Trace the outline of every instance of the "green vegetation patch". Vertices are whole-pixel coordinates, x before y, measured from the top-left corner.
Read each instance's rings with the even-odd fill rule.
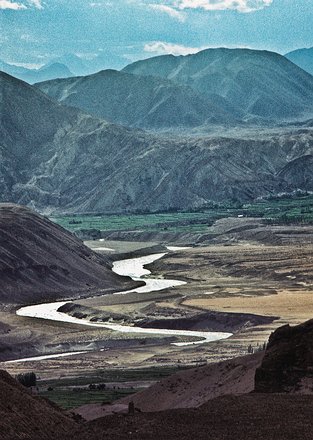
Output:
[[[245,204],[214,204],[210,207],[202,208],[197,211],[144,214],[112,215],[101,214],[93,215],[58,216],[51,219],[58,224],[72,232],[80,230],[97,230],[106,232],[121,231],[135,231],[156,232],[165,231],[177,233],[184,232],[205,233],[208,229],[216,220],[227,217],[257,217],[262,218],[271,223],[303,223],[308,224],[313,223],[313,195],[308,193],[297,193],[293,194],[286,194],[279,196],[273,196]]]
[[[187,367],[161,366],[155,367],[136,369],[109,369],[100,370],[78,377],[66,377],[56,380],[39,380],[38,383],[40,390],[39,395],[48,399],[65,409],[71,409],[85,404],[96,403],[108,404],[128,395],[130,395],[141,390],[140,386],[136,387],[130,387],[124,382],[145,382],[149,381],[154,382],[171,375]],[[114,383],[114,387],[112,387],[111,383]]]
[[[156,381],[166,377],[188,367],[172,366],[158,366],[156,367],[151,367],[136,369],[131,368],[127,369],[109,369],[97,370],[91,373],[87,373],[83,376],[75,377],[65,377],[55,380],[39,380],[40,387],[50,387],[60,386],[64,387],[69,386],[81,386],[88,385],[92,383],[106,383],[115,382],[117,383],[141,381]]]
[[[132,394],[140,390],[139,388],[135,389],[134,388],[122,389],[110,389],[98,391],[85,390],[77,389],[78,390],[70,389],[61,389],[57,388],[50,391],[43,391],[39,393],[40,396],[48,399],[56,404],[63,409],[67,410],[87,404],[98,403],[104,404],[108,404],[113,402],[119,399]]]

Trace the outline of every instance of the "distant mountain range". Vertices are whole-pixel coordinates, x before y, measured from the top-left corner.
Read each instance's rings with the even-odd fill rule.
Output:
[[[222,48],[205,50],[192,55],[174,57],[170,55],[160,56],[133,63],[124,68],[124,72],[140,75],[148,75],[168,79],[177,83],[187,85],[202,95],[209,97],[216,95],[224,99],[234,108],[238,108],[245,120],[252,120],[256,118],[262,118],[266,120],[283,120],[305,118],[312,114],[313,104],[313,77],[277,53],[244,49],[226,49]]]
[[[44,81],[57,78],[65,78],[73,76],[73,73],[63,64],[55,62],[48,65],[44,66],[39,69],[26,69],[26,68],[6,63],[0,60],[0,70],[13,76],[17,78],[32,84],[40,81]]]
[[[53,80],[36,85],[45,93],[64,104],[74,106],[95,116],[126,126],[157,130],[161,129],[198,127],[216,124],[261,124],[273,124],[300,120],[304,121],[313,117],[313,77],[282,56],[272,52],[241,49],[208,49],[193,55],[175,57],[171,55],[160,56],[137,62],[127,66],[120,72],[109,70],[85,77]]]
[[[104,69],[121,69],[127,65],[127,61],[123,58],[108,52],[104,52],[90,60],[84,60],[76,55],[72,54],[65,54],[52,60],[40,68],[36,69],[32,69],[23,67],[0,60],[0,70],[26,82],[32,84],[39,82],[60,78],[67,78],[75,76],[82,76],[94,73]]]
[[[60,63],[66,65],[69,69],[76,76],[83,76],[95,73],[102,70],[107,69],[111,69],[120,70],[128,64],[126,59],[108,51],[105,51],[91,59],[84,59],[74,54],[69,53],[53,59],[46,65],[48,66],[54,63]]]
[[[313,190],[313,131],[310,125],[271,130],[256,128],[249,130],[237,127],[221,130],[208,136],[195,137],[163,136],[115,125],[54,101],[36,88],[1,72],[0,83],[4,111],[0,123],[0,201],[10,201],[30,206],[44,212],[128,212],[194,208],[202,206],[211,201],[249,201],[261,196],[298,189]],[[306,164],[305,179],[301,163]]]
[[[313,47],[309,48],[299,49],[288,53],[284,56],[287,58],[295,64],[302,68],[304,70],[313,75]]]
[[[187,86],[178,84],[165,79],[153,77],[140,76],[112,70],[106,70],[90,76],[55,80],[37,84],[41,91],[64,104],[76,107],[98,117],[103,118],[111,122],[133,127],[160,129],[164,128],[191,127],[215,123],[220,124],[235,123],[234,109],[230,113],[229,106],[222,98],[206,97]]]

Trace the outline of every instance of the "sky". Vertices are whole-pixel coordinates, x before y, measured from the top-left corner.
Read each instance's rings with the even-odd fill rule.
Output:
[[[207,47],[244,47],[271,50],[284,54],[294,49],[313,46],[313,0],[0,0],[0,40],[1,44],[0,60],[26,65],[30,67],[42,65],[54,58],[67,53],[73,53],[88,61],[98,56],[111,57],[113,64],[120,61],[125,64],[140,59],[168,53],[179,55],[196,52]]]

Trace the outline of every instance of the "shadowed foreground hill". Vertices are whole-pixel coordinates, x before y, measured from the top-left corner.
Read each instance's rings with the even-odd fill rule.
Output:
[[[13,379],[8,373],[0,370],[0,436],[1,440],[16,440],[20,439],[31,440],[62,440],[66,438],[69,433],[78,428],[75,422],[61,412],[57,407],[50,404],[43,399],[31,396],[28,390]]]
[[[5,372],[0,371],[0,426],[1,440],[15,440],[19,439],[32,440],[100,440],[108,439],[121,440],[131,439],[140,440],[189,440],[193,438],[204,440],[211,438],[219,440],[312,440],[312,427],[313,398],[309,396],[298,396],[253,394],[241,396],[226,396],[215,399],[196,409],[172,410],[155,413],[141,413],[133,416],[117,415],[110,416],[91,422],[83,424],[78,424],[65,415],[54,406],[35,396],[31,396],[28,392]]]
[[[72,440],[103,440],[109,438],[116,440],[125,440],[131,438],[137,440],[189,440],[193,438],[200,440],[214,439],[221,440],[313,440],[313,423],[312,419],[313,407],[313,396],[294,394],[292,387],[281,388],[281,378],[290,385],[299,384],[298,380],[294,381],[295,377],[312,385],[311,371],[312,331],[312,320],[295,327],[283,326],[272,334],[262,365],[263,376],[256,376],[256,389],[260,379],[270,385],[261,389],[269,393],[250,392],[253,386],[253,372],[263,354],[259,353],[250,357],[234,359],[223,363],[182,372],[164,380],[134,397],[136,405],[141,402],[143,411],[147,410],[166,409],[158,412],[136,412],[132,415],[124,414],[114,414],[78,425],[40,399],[31,396],[6,373],[0,371],[0,433],[4,432],[3,440],[14,440],[18,438],[37,440],[54,438]],[[218,397],[198,406],[210,393]],[[192,407],[178,409],[180,399]],[[276,389],[286,394],[274,394],[272,384],[277,384]],[[226,387],[233,394],[225,395]],[[167,403],[162,403],[162,399],[169,399]],[[43,425],[46,429],[42,435]],[[193,380],[195,389],[192,388]]]
[[[45,301],[72,296],[87,295],[96,290],[105,293],[124,289],[136,285],[129,279],[118,276],[111,271],[111,264],[108,258],[92,251],[73,235],[67,231],[28,209],[16,205],[2,204],[0,208],[0,276],[1,282],[0,299],[1,303],[14,303],[25,304],[35,302]]]
[[[240,396],[226,396],[215,399],[196,409],[172,410],[155,413],[142,413],[132,417],[118,416],[109,416],[95,421],[88,424],[99,434],[94,439],[114,438],[114,440],[125,440],[131,438],[137,440],[188,440],[192,439],[203,440],[213,439],[220,440],[312,440],[313,421],[312,423],[313,398],[308,396],[251,394]]]

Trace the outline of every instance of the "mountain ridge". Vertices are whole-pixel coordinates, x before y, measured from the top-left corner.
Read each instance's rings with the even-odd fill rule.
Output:
[[[64,104],[76,107],[97,117],[105,119],[113,123],[117,123],[127,126],[141,128],[155,129],[196,126],[214,122],[221,124],[236,123],[236,118],[225,108],[221,107],[209,99],[204,98],[187,86],[180,86],[168,80],[164,80],[153,77],[139,76],[113,70],[105,70],[85,77],[73,78],[45,82],[35,84],[38,88],[49,96]]]
[[[76,109],[59,104],[36,88],[4,74],[0,74],[2,97],[6,112],[0,122],[1,146],[0,186],[1,202],[9,201],[29,206],[46,213],[100,213],[151,212],[200,208],[211,202],[248,202],[260,197],[283,192],[291,192],[297,189],[313,191],[312,162],[306,160],[306,179],[301,179],[302,170],[298,165],[299,158],[313,154],[313,132],[311,127],[289,127],[267,130],[255,128],[251,131],[235,128],[201,136],[162,136],[109,123],[91,116]]]
[[[245,49],[207,49],[194,54],[182,56],[164,55],[133,63],[125,67],[123,71],[140,75],[151,75],[169,79],[182,84],[187,84],[195,90],[208,96],[214,93],[224,98],[244,113],[247,121],[253,116],[267,119],[281,120],[303,118],[307,114],[312,114],[313,78],[310,74],[304,71],[281,55],[274,52]]]
[[[313,75],[313,47],[310,48],[298,49],[285,54],[285,57],[312,75]]]

